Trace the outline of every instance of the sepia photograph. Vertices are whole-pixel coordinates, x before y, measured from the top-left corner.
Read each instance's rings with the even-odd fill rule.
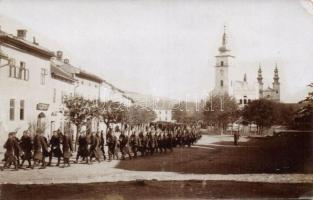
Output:
[[[251,199],[313,199],[313,0],[79,0],[0,0],[0,200],[124,200]]]

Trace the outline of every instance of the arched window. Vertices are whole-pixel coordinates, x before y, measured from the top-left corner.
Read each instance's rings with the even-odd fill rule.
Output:
[[[223,80],[221,80],[220,83],[221,87],[223,87]]]
[[[222,60],[221,62],[221,66],[224,66],[224,62]]]
[[[244,99],[244,104],[247,104],[247,99]]]

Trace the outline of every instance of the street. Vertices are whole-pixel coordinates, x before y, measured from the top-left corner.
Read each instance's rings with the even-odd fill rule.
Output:
[[[312,153],[309,159],[301,160],[288,157],[288,160],[294,160],[288,167],[284,158],[273,163],[276,154],[272,152],[270,157],[265,155],[274,150],[272,141],[277,141],[287,140],[283,137],[270,140],[266,138],[241,138],[238,146],[232,145],[232,136],[215,136],[203,135],[196,145],[190,148],[175,148],[173,152],[144,157],[133,160],[126,160],[122,161],[114,160],[110,162],[93,163],[92,165],[80,164],[72,164],[70,168],[52,167],[45,169],[10,171],[5,171],[0,173],[1,189],[3,195],[14,195],[6,189],[12,187],[11,191],[16,191],[12,188],[18,188],[23,192],[22,185],[32,184],[26,188],[37,190],[42,187],[45,187],[45,191],[55,190],[55,187],[73,187],[85,185],[92,188],[102,190],[98,184],[111,188],[113,193],[122,191],[114,189],[114,185],[132,185],[134,191],[143,187],[135,184],[142,182],[146,188],[150,188],[159,187],[158,184],[165,185],[169,184],[173,189],[182,184],[188,184],[192,188],[199,184],[207,184],[203,189],[207,187],[212,189],[212,197],[224,197],[212,188],[216,184],[220,184],[224,187],[231,185],[239,188],[243,187],[249,190],[257,188],[258,192],[239,192],[243,189],[224,194],[233,195],[237,197],[255,197],[260,194],[270,197],[274,195],[276,197],[285,197],[289,194],[294,197],[309,192],[313,185],[312,164]],[[200,196],[194,195],[189,197],[209,197],[207,193],[202,191]],[[287,190],[288,187],[299,188],[294,191]],[[31,186],[35,184],[43,184],[39,188]],[[142,198],[150,197],[147,192]],[[298,155],[289,151],[289,155]],[[263,191],[257,185],[262,184]],[[280,150],[279,155],[286,152]],[[169,195],[164,197],[168,198],[173,196]],[[282,145],[274,145],[279,148]],[[281,189],[275,191],[276,187]],[[284,190],[283,194],[278,192]],[[130,200],[132,196],[127,195]],[[44,197],[45,193],[40,196]],[[70,191],[67,195],[71,195]]]

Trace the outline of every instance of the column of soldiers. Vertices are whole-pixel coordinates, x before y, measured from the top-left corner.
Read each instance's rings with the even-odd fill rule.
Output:
[[[99,162],[108,158],[109,162],[113,159],[124,159],[127,157],[130,159],[137,158],[137,156],[146,156],[161,153],[172,152],[174,147],[189,147],[195,143],[201,136],[196,126],[176,125],[170,125],[162,126],[154,124],[148,125],[137,125],[135,126],[125,125],[121,128],[117,126],[114,128],[108,127],[106,134],[97,132],[98,133],[82,131],[77,141],[78,149],[74,163],[83,162],[90,164],[95,160]],[[36,134],[32,137],[29,131],[24,131],[20,141],[16,136],[15,132],[10,132],[4,147],[6,150],[3,161],[5,162],[1,170],[8,168],[13,165],[16,170],[23,167],[26,160],[28,164],[27,168],[34,168],[38,166],[42,169],[52,165],[52,159],[56,157],[57,161],[56,167],[60,165],[63,159],[63,167],[70,166],[70,159],[73,153],[72,137],[67,133],[64,134],[60,131],[54,131],[52,136],[49,141],[43,134],[43,131],[37,130]],[[106,145],[108,149],[107,156],[105,150]],[[45,161],[48,157],[48,163]]]

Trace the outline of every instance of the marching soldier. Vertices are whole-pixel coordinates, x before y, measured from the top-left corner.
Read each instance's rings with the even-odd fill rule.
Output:
[[[20,152],[18,152],[15,150],[19,148],[19,146],[16,140],[15,139],[15,132],[10,132],[12,133],[9,133],[8,139],[4,145],[5,150],[6,148],[5,157],[5,161],[4,165],[1,169],[2,172],[3,170],[3,169],[8,167],[8,169],[13,162],[15,169],[16,170],[18,170],[18,166],[16,154]]]
[[[61,140],[60,136],[59,136],[57,131],[55,131],[54,130],[53,135],[50,140],[50,144],[51,148],[49,154],[49,161],[48,166],[51,166],[52,157],[57,157],[58,161],[56,166],[59,166],[61,158],[63,154],[61,150],[60,144],[61,146]]]
[[[137,148],[138,142],[137,144],[138,140],[137,142],[137,137],[134,130],[133,132],[132,130],[132,132],[129,139],[130,140],[129,142],[131,149],[132,153],[133,151],[134,157],[135,158],[137,158]]]
[[[42,135],[42,130],[38,129],[37,128],[36,135],[34,138],[33,144],[34,146],[34,162],[32,168],[34,168],[38,162],[42,162],[42,166],[41,169],[43,169],[47,166],[46,165],[45,159],[44,152],[48,152],[48,146],[43,136]]]
[[[91,134],[90,147],[90,162],[91,164],[92,160],[94,156],[99,163],[100,161],[100,148],[99,150],[100,142],[100,138],[98,132],[95,136],[92,132]]]
[[[69,168],[70,164],[69,160],[72,155],[73,147],[71,137],[70,138],[69,133],[65,133],[62,140],[63,151],[63,155],[64,167],[66,163]]]
[[[85,132],[86,134],[85,130],[84,132],[82,132],[78,139],[78,149],[76,157],[76,164],[78,161],[79,157],[82,157],[84,161],[86,158],[86,164],[89,164],[89,160],[88,158],[90,155],[88,147],[88,142]]]
[[[27,160],[28,162],[28,167],[26,168],[31,168],[32,149],[32,140],[29,134],[29,131],[24,131],[20,141],[20,146],[23,153],[21,157],[22,158],[22,162],[20,166],[21,167],[23,167],[24,162]]]
[[[105,159],[106,161],[105,149],[104,151],[105,145],[105,141],[103,133],[103,131],[101,131],[100,140],[100,149],[102,153],[104,161]]]

